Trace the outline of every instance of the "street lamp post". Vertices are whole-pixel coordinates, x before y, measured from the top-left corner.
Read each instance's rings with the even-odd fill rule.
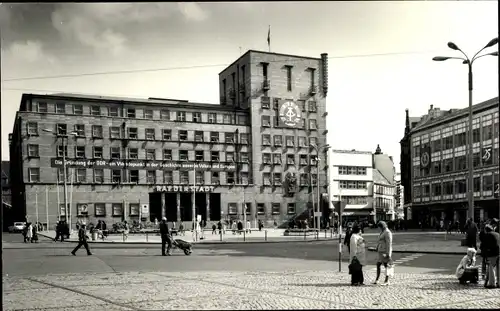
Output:
[[[473,83],[472,65],[476,59],[486,56],[498,56],[498,51],[493,52],[481,55],[478,55],[485,49],[493,46],[498,43],[498,38],[494,38],[471,58],[468,57],[457,45],[452,42],[447,43],[449,48],[461,52],[465,58],[459,57],[449,57],[437,56],[433,58],[433,61],[444,61],[450,59],[458,59],[463,61],[463,64],[468,64],[468,83],[469,117],[468,115],[469,123],[468,148],[469,152],[468,165],[468,172],[469,176],[468,187],[468,202],[469,206],[468,211],[468,218],[474,218],[474,195],[473,158],[473,111],[472,107]]]
[[[67,144],[65,144],[65,139],[67,139],[68,135],[61,135],[62,140],[63,156],[63,176],[64,182],[63,180],[64,203],[65,219],[67,224],[68,223],[71,231],[71,222],[70,224],[71,219],[69,219],[68,206],[67,180],[67,175],[66,154],[66,150]],[[50,129],[43,129],[44,132],[51,133],[57,137],[59,137],[59,135],[52,130]],[[71,132],[69,135],[75,136],[78,134],[75,132]]]
[[[313,211],[321,212],[320,211],[320,204],[321,200],[320,193],[319,173],[320,169],[320,159],[319,154],[320,150],[327,150],[331,147],[327,144],[322,146],[318,146],[314,144],[310,144],[311,147],[315,149],[316,153],[316,158],[317,180],[317,186],[316,184],[317,192],[317,207],[315,211],[314,206],[314,199],[313,202]],[[319,230],[320,228],[320,216],[314,216],[315,221],[315,229]],[[312,183],[311,182],[311,187],[313,187]],[[328,179],[326,183],[327,185],[328,183]],[[312,178],[311,176],[311,180],[312,182]]]

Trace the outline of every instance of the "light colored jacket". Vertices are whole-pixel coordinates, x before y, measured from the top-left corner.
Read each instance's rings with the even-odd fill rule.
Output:
[[[377,244],[377,251],[378,253],[387,254],[390,258],[392,255],[392,233],[387,227],[379,236]]]
[[[366,265],[366,244],[364,238],[359,234],[352,234],[350,240],[350,252],[349,256],[350,258],[350,262],[352,262],[353,258],[356,256],[362,266]]]
[[[465,255],[462,259],[460,263],[457,267],[456,272],[456,277],[458,278],[462,277],[464,273],[466,268],[472,267],[475,266],[476,259],[475,255],[471,257],[470,255]]]
[[[33,226],[30,224],[28,227],[27,233],[27,237],[30,238],[34,237],[33,236]]]

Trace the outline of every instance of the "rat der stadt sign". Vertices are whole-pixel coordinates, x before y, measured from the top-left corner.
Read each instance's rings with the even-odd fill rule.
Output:
[[[97,168],[120,169],[130,169],[132,170],[137,169],[164,170],[192,170],[196,165],[196,169],[205,170],[235,170],[236,168],[234,163],[226,162],[199,162],[177,161],[140,160],[104,160],[76,159],[66,159],[66,166],[73,168]],[[51,167],[63,167],[64,165],[63,160],[59,158],[51,158]]]
[[[154,191],[157,192],[195,192],[204,193],[213,192],[215,188],[214,186],[162,186],[158,185],[160,186],[155,186]]]

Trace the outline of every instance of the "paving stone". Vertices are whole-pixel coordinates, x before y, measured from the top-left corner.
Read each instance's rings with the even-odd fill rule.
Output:
[[[39,283],[34,282],[27,279],[22,278],[18,277],[11,278],[7,277],[3,277],[2,282],[3,291],[4,293],[22,290],[26,290],[45,289],[51,288],[51,286]]]
[[[129,273],[97,273],[75,274],[65,274],[55,275],[37,276],[31,277],[33,279],[66,287],[89,286],[99,286],[103,285],[108,286],[113,286],[123,284],[132,286],[136,286],[144,283],[155,282],[165,282],[165,277],[160,276],[148,273],[139,273],[131,272]]]

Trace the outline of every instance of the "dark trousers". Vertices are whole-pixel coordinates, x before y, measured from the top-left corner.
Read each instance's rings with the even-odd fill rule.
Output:
[[[459,278],[459,282],[462,284],[464,284],[468,282],[475,284],[478,282],[479,277],[478,273],[478,269],[466,269],[462,276]]]
[[[84,241],[79,241],[78,245],[75,248],[72,252],[73,254],[77,251],[83,246],[86,250],[88,255],[90,255],[91,254],[87,241],[83,240]]]
[[[364,282],[364,277],[363,273],[362,268],[357,271],[353,271],[351,275],[351,284],[363,284]]]
[[[58,241],[60,237],[62,243],[63,241],[64,243],[64,234],[63,234],[59,231],[57,232],[56,233],[56,237],[55,235],[54,241]]]
[[[162,255],[166,255],[165,248],[168,243],[167,252],[168,253],[170,253],[172,246],[172,242],[170,236],[161,236],[162,250]]]

